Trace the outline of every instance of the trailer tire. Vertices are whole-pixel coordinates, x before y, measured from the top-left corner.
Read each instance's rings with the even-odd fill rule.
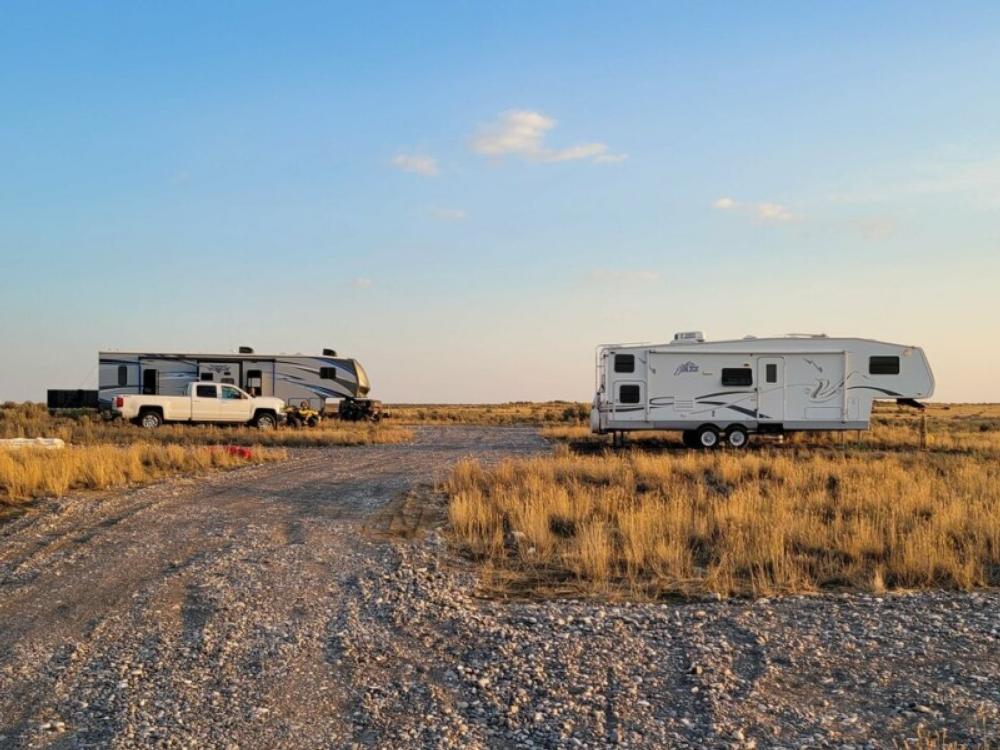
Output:
[[[697,431],[697,443],[699,448],[706,449],[714,449],[721,443],[720,434],[717,428],[713,425],[703,425]]]
[[[746,429],[740,425],[734,425],[727,430],[725,438],[727,446],[739,450],[745,448],[749,442],[749,435]]]
[[[258,430],[265,431],[275,430],[277,423],[277,418],[270,412],[261,412],[255,416],[253,424]]]
[[[163,422],[162,415],[158,412],[151,409],[140,411],[137,421],[140,426],[146,429],[152,430],[161,426]]]

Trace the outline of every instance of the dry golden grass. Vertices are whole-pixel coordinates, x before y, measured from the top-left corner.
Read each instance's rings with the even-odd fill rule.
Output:
[[[287,455],[283,449],[266,448],[232,451],[217,447],[168,445],[137,443],[127,446],[105,444],[71,447],[61,450],[30,449],[10,450],[0,449],[0,507],[14,505],[39,497],[59,497],[69,491],[81,489],[94,490],[148,483],[179,473],[198,473],[284,459]]]
[[[501,425],[575,424],[589,420],[590,405],[581,402],[554,401],[550,402],[514,402],[499,404],[408,404],[392,405],[390,411],[394,421],[412,424],[456,424]]]
[[[324,421],[320,427],[309,429],[284,428],[267,432],[244,426],[186,425],[166,425],[152,432],[125,422],[106,422],[93,412],[81,411],[51,416],[42,404],[4,404],[0,409],[0,438],[23,437],[57,437],[76,445],[107,443],[126,444],[137,442],[152,442],[166,444],[240,445],[247,446],[259,445],[293,447],[314,447],[405,443],[412,439],[412,431],[404,427],[381,424]]]
[[[575,455],[561,445],[551,457],[506,461],[491,469],[470,461],[457,466],[444,488],[450,497],[449,519],[455,541],[511,590],[536,591],[558,589],[653,596],[715,592],[725,595],[754,595],[842,588],[870,590],[924,587],[968,588],[1000,584],[1000,466],[991,454],[905,451],[815,450],[805,447],[739,452],[628,451],[591,456]]]

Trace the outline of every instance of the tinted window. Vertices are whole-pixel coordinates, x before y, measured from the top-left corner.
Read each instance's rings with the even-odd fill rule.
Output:
[[[619,402],[626,404],[634,404],[640,402],[640,385],[621,385],[619,388]]]
[[[766,365],[766,383],[777,383],[777,365],[772,363]]]
[[[727,386],[747,386],[752,385],[752,370],[749,368],[723,368],[721,372],[722,385]]]
[[[196,388],[196,396],[202,398],[215,398],[217,394],[214,386],[198,385]]]
[[[614,371],[617,373],[632,373],[635,369],[635,359],[634,355],[628,354],[619,354],[615,356],[614,367]]]
[[[320,367],[320,379],[326,379],[335,380],[337,376],[337,368],[333,367]]]
[[[878,375],[898,375],[900,371],[900,361],[898,356],[871,356],[869,359],[869,374]]]
[[[127,386],[127,366],[121,364],[118,368],[117,376],[118,386],[123,387]]]

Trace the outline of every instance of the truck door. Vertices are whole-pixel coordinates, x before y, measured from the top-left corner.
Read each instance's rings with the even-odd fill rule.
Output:
[[[762,357],[757,360],[757,389],[758,393],[757,404],[758,421],[762,423],[782,423],[785,418],[785,370],[784,359],[779,357]]]
[[[192,385],[191,410],[191,421],[215,421],[219,419],[220,411],[218,393],[219,385],[208,383],[197,383]]]
[[[248,422],[250,417],[250,399],[236,387],[221,384],[219,401],[220,413],[220,421],[235,422]]]

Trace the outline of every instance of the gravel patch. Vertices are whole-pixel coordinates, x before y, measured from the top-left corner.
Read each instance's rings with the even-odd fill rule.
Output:
[[[0,747],[332,748],[823,747],[881,748],[941,729],[961,744],[1000,740],[1000,592],[814,596],[751,601],[621,604],[571,600],[502,601],[477,597],[475,576],[435,532],[415,541],[395,541],[365,532],[366,523],[415,486],[430,484],[465,454],[488,461],[547,449],[533,430],[450,427],[419,429],[414,444],[297,451],[289,462],[103,496],[66,498],[0,527]]]

